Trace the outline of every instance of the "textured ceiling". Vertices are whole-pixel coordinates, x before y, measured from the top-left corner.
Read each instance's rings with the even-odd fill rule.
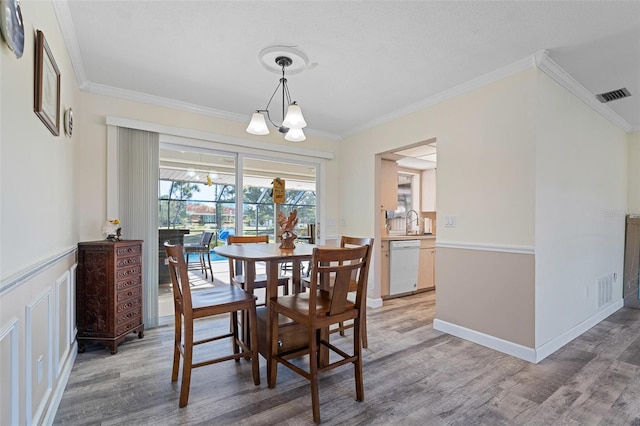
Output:
[[[301,104],[310,131],[338,138],[368,126],[455,87],[526,58],[545,49],[553,60],[593,94],[627,87],[633,96],[606,104],[633,129],[640,130],[640,2],[602,1],[470,1],[117,1],[70,1],[55,5],[81,87],[88,91],[143,95],[150,99],[180,103],[187,108],[247,122],[254,109],[263,108],[278,82],[278,76],[262,68],[257,53],[271,45],[295,46],[309,56],[310,68],[288,79],[292,98]]]

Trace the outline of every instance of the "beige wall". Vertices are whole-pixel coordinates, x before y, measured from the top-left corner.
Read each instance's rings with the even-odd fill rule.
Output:
[[[627,213],[640,215],[640,131],[628,135],[628,193],[627,197],[628,201],[627,208]]]
[[[357,226],[362,233],[376,233],[375,218],[379,214],[376,204],[374,154],[436,137],[438,144],[438,171],[437,194],[438,217],[456,216],[457,227],[446,228],[442,219],[437,224],[436,280],[438,289],[436,319],[532,349],[532,360],[536,357],[535,350],[550,342],[562,340],[563,333],[596,316],[601,308],[595,305],[596,279],[606,274],[622,274],[622,222],[615,213],[624,211],[627,181],[626,134],[583,103],[543,73],[533,68],[348,138],[342,153],[343,167],[361,161],[360,174],[353,178],[354,185],[344,188],[342,211],[345,226]],[[479,288],[483,291],[481,299],[491,301],[489,309],[470,309],[466,301],[470,294],[476,296]],[[497,270],[471,267],[474,273],[467,276],[460,272],[461,266],[475,265],[482,258],[489,258]],[[375,286],[379,284],[380,265],[374,264]],[[619,280],[614,285],[614,294],[619,294]],[[362,206],[371,206],[368,215]],[[521,275],[506,273],[519,270]]]
[[[528,254],[521,254],[490,251],[443,248],[437,248],[437,319],[442,321],[530,348],[534,348],[535,294],[535,256]]]
[[[438,221],[437,236],[444,241],[493,243],[507,245],[532,246],[534,241],[533,211],[534,167],[530,160],[534,154],[532,117],[534,112],[535,71],[530,69],[436,105],[349,137],[343,145],[342,158],[346,168],[359,164],[357,175],[349,178],[353,185],[344,188],[342,211],[345,226],[356,226],[364,232],[373,233],[374,199],[374,154],[435,138],[438,144],[438,189],[437,194],[438,216],[455,215],[457,219],[457,228],[444,228],[442,220]],[[369,206],[373,209],[363,213],[365,206]]]
[[[346,227],[354,227],[363,235],[376,233],[375,217],[379,212],[376,204],[374,165],[374,154],[433,138],[437,138],[438,154],[437,205],[439,218],[449,214],[457,217],[456,228],[445,228],[443,219],[437,222],[437,240],[439,244],[476,245],[507,250],[514,247],[533,252],[534,238],[535,165],[534,124],[536,70],[529,69],[478,89],[348,138],[342,151],[343,169],[348,169],[350,164],[359,164],[358,173],[349,178],[352,185],[344,186],[341,210]],[[492,316],[475,320],[485,324],[483,331],[507,339],[526,331],[520,339],[533,344],[534,317],[526,313],[533,309],[531,277],[513,281],[507,278],[496,282],[493,275],[477,276],[486,297],[494,300]],[[437,250],[436,260],[437,304],[437,318],[445,317],[453,323],[469,324],[470,314],[465,304],[466,293],[475,281],[458,281],[459,258],[464,250]],[[521,310],[514,333],[504,332],[504,325],[493,328],[488,323],[495,324],[512,314],[513,306],[529,300],[530,305]],[[379,294],[380,256],[378,251],[375,255],[373,293]],[[504,255],[506,263],[514,258]],[[511,287],[509,292],[503,292],[505,286]],[[474,250],[471,255],[481,253]]]
[[[25,46],[23,56],[18,60],[4,42],[0,43],[0,52],[2,73],[1,90],[1,108],[2,112],[0,174],[0,201],[2,218],[0,222],[0,278],[4,279],[35,263],[75,244],[77,235],[73,205],[74,201],[73,185],[74,147],[82,142],[79,137],[68,138],[64,134],[62,120],[60,120],[60,136],[53,136],[33,111],[34,80],[35,36],[36,29],[42,30],[61,73],[61,113],[68,107],[72,107],[77,115],[79,93],[70,61],[51,6],[48,2],[26,2],[22,7],[25,20]]]
[[[81,124],[76,121],[72,139],[66,136],[60,119],[60,136],[53,136],[33,112],[35,40],[36,29],[43,31],[61,75],[61,116],[66,108],[72,107],[76,115],[80,113],[79,92],[70,60],[51,3],[44,1],[22,1],[21,5],[25,31],[24,55],[19,59],[0,41],[0,201],[0,424],[37,424],[51,422],[53,400],[60,396],[75,358],[73,305],[75,249],[78,233],[74,186],[75,148],[84,142],[79,135]]]

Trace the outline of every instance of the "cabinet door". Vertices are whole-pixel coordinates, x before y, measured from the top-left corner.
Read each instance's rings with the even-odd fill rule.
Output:
[[[431,289],[435,287],[435,248],[421,248],[419,257],[420,263],[418,274],[418,289]]]
[[[436,212],[436,172],[435,168],[430,170],[424,170],[421,175],[421,210],[424,212]]]
[[[381,256],[381,296],[384,297],[388,296],[390,292],[389,285],[389,260],[390,262],[389,253],[390,255],[389,249],[388,242],[386,248],[386,251],[384,246],[382,249]]]
[[[381,174],[380,178],[381,184],[380,191],[381,189],[381,198],[382,210],[390,210],[392,211],[397,209],[398,193],[398,167],[396,162],[387,160],[381,160]]]

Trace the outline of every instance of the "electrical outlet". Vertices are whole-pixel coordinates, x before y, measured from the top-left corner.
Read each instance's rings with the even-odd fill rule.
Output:
[[[42,380],[43,376],[44,362],[42,354],[38,359],[37,362],[37,383],[40,384]]]

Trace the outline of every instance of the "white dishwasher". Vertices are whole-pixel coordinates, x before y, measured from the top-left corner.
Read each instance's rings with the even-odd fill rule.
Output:
[[[419,240],[399,240],[390,242],[390,276],[389,284],[390,296],[403,294],[412,292],[417,290],[420,242]]]

